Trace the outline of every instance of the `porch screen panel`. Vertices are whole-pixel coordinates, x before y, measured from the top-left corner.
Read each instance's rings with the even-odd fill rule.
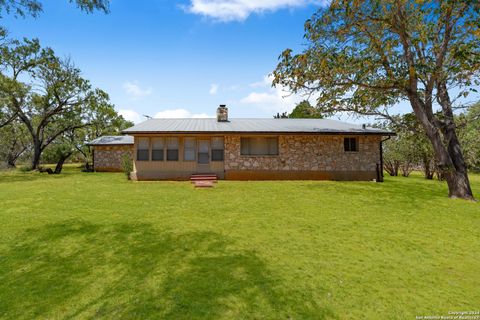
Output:
[[[152,141],[152,160],[155,161],[163,161],[164,159],[164,138],[153,138]]]
[[[170,137],[168,138],[167,139],[167,161],[178,161],[179,159],[179,138],[177,137]]]
[[[215,137],[211,139],[212,143],[212,149],[211,154],[212,152],[212,158],[211,156],[212,161],[223,161],[224,159],[224,138],[222,137]]]
[[[210,141],[208,140],[199,140],[198,149],[198,163],[201,164],[208,164],[210,160],[209,153],[209,149]]]
[[[184,138],[184,161],[193,161],[195,160],[196,146],[196,139],[192,137],[186,137],[188,138]]]
[[[149,138],[145,137],[142,137],[138,139],[137,148],[137,160],[140,161],[148,161],[149,159]]]

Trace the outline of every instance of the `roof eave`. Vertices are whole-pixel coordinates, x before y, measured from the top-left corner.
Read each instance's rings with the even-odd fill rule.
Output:
[[[111,146],[128,145],[134,145],[133,141],[132,143],[109,143],[111,144],[105,143],[106,144],[88,143],[85,145],[89,146]]]
[[[324,131],[314,132],[292,131],[122,131],[122,133],[134,135],[132,134],[239,134],[280,135],[292,135],[296,134],[309,135],[371,135],[390,136],[394,136],[397,134],[394,132],[375,132],[343,131]]]

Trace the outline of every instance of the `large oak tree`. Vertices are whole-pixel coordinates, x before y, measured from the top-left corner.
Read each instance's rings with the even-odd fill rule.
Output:
[[[109,97],[100,90],[93,89],[89,81],[82,78],[80,71],[67,59],[59,59],[50,48],[42,48],[37,40],[25,40],[21,41],[15,41],[1,49],[0,56],[0,101],[4,102],[12,114],[17,114],[18,119],[24,124],[31,138],[33,151],[32,164],[32,169],[37,169],[43,152],[50,144],[67,133],[92,125],[89,121],[91,112],[98,107],[99,101],[103,101]]]
[[[448,184],[450,197],[473,199],[466,166],[459,141],[454,120],[453,101],[458,95],[466,95],[473,85],[479,85],[480,49],[479,1],[466,0],[334,0],[329,6],[319,10],[305,25],[307,46],[303,52],[295,54],[289,48],[283,52],[274,74],[274,85],[289,86],[294,92],[301,91],[313,92],[319,95],[317,107],[326,113],[339,112],[348,112],[392,118],[390,108],[403,100],[408,101],[416,117],[423,127],[432,145],[439,166]]]

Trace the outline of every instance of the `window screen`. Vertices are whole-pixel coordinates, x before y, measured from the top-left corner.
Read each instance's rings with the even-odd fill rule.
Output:
[[[210,140],[199,140],[198,143],[198,163],[201,164],[208,164],[210,160],[209,152],[210,148]]]
[[[140,161],[148,161],[149,159],[149,138],[140,138],[138,139],[137,148],[137,160]]]
[[[223,161],[224,159],[224,141],[223,137],[215,137],[213,138],[212,139],[212,149],[211,151],[212,155],[211,157],[212,161]]]
[[[152,161],[163,161],[164,159],[164,138],[153,138],[152,141]]]
[[[179,138],[177,137],[170,137],[168,138],[167,139],[167,161],[178,161],[179,159]]]
[[[254,138],[241,138],[241,155],[278,155],[278,137],[256,137]]]
[[[184,138],[184,161],[193,161],[195,160],[196,146],[196,139],[192,137],[186,137],[188,138]]]
[[[357,139],[355,138],[344,138],[344,151],[349,152],[358,151],[358,146]]]

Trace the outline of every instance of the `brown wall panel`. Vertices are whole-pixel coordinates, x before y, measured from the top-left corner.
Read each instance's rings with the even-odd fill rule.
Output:
[[[327,180],[350,181],[367,181],[376,179],[376,171],[328,171],[330,172],[322,171],[284,171],[256,170],[230,170],[225,172],[225,179],[228,180]]]

